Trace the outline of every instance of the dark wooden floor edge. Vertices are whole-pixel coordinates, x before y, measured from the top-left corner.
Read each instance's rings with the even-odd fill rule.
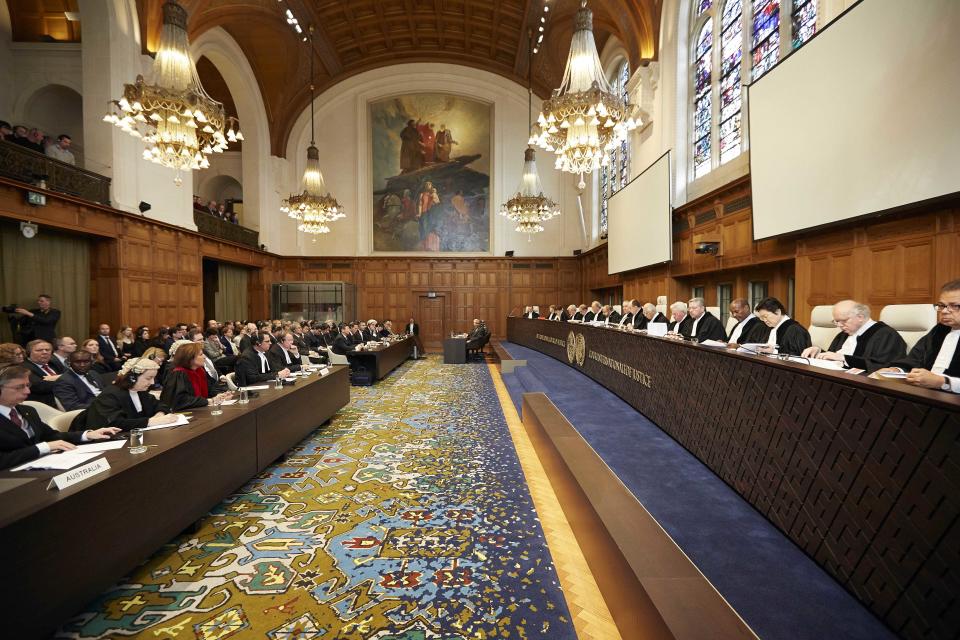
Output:
[[[522,406],[522,421],[615,622],[623,638],[701,640],[706,632],[712,639],[757,639],[752,631],[601,459],[544,393],[524,393]]]

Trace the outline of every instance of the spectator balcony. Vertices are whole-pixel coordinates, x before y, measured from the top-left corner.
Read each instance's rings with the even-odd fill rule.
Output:
[[[246,245],[255,248],[259,248],[259,232],[227,221],[206,211],[195,208],[192,213],[198,232],[225,240]]]
[[[63,193],[108,206],[110,206],[110,178],[57,160],[10,142],[0,141],[0,175],[36,186],[42,177],[47,190]]]

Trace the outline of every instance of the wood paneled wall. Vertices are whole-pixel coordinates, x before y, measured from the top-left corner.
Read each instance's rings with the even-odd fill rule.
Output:
[[[404,319],[416,313],[418,296],[433,291],[447,299],[448,329],[465,329],[474,317],[485,318],[496,336],[505,333],[504,317],[526,306],[590,302],[592,291],[621,286],[626,297],[652,302],[661,294],[673,300],[690,298],[694,286],[705,286],[708,305],[716,305],[716,285],[732,282],[735,297],[747,297],[750,280],[767,280],[770,294],[786,299],[789,278],[795,278],[796,318],[807,324],[811,307],[851,297],[878,307],[892,303],[932,302],[942,282],[960,277],[960,198],[873,220],[859,221],[827,230],[759,242],[752,241],[749,178],[740,179],[677,210],[674,216],[674,263],[608,276],[606,244],[575,258],[282,257],[67,196],[48,192],[48,206],[36,208],[25,203],[23,184],[0,179],[0,216],[35,222],[84,235],[91,239],[91,323],[151,325],[203,320],[202,259],[207,258],[249,267],[249,319],[270,316],[270,284],[285,281],[344,281],[357,284],[359,317]],[[721,241],[720,256],[694,254],[696,243],[706,240]]]
[[[604,244],[582,256],[583,278],[582,300],[591,299],[591,291],[619,285],[623,287],[624,297],[654,302],[659,295],[667,295],[670,301],[689,299],[695,286],[704,286],[707,305],[717,304],[717,284],[733,284],[734,297],[748,298],[748,282],[768,281],[768,293],[787,303],[790,278],[795,280],[795,317],[807,325],[813,307],[851,297],[880,309],[883,305],[932,302],[943,282],[960,277],[960,197],[879,218],[853,222],[824,230],[756,242],[752,240],[752,214],[749,177],[744,177],[675,211],[673,263],[607,276],[607,250]],[[720,242],[719,256],[695,254],[694,247],[702,241]]]

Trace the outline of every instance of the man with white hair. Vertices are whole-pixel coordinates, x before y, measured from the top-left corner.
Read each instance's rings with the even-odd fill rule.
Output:
[[[577,306],[571,303],[561,315],[561,321],[568,321],[574,319],[576,315],[577,311]]]
[[[619,322],[621,317],[619,313],[609,305],[604,305],[601,309],[601,314],[604,324],[611,325],[617,325]]]
[[[601,321],[605,318],[599,317],[601,312],[601,307],[600,302],[596,300],[592,302],[590,307],[584,315],[583,319],[584,323],[596,321]]]
[[[691,327],[690,336],[700,342],[707,340],[713,340],[725,342],[727,337],[720,320],[706,310],[704,298],[696,297],[688,301],[688,307],[689,317],[693,320]]]
[[[693,321],[688,314],[688,304],[679,300],[670,305],[671,319],[668,325],[668,334],[685,338],[690,338],[692,326]]]
[[[833,322],[840,330],[827,351],[822,351],[820,347],[812,346],[802,352],[802,357],[822,359],[841,362],[847,367],[861,369],[871,373],[891,362],[906,357],[906,344],[898,332],[884,323],[872,320],[870,306],[851,300],[842,300],[832,307]]]
[[[622,314],[618,323],[620,326],[627,327],[632,326],[633,316],[631,305],[632,301],[630,300],[623,300],[621,308],[622,310]]]
[[[669,322],[666,316],[659,312],[654,304],[648,302],[639,307],[638,308],[642,317],[642,325],[638,328],[647,329],[648,325],[652,323],[668,324]]]
[[[524,317],[528,319],[539,319],[539,313],[534,310],[532,306],[526,306],[524,312]]]

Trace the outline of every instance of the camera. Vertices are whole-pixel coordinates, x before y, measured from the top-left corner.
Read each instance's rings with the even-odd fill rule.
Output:
[[[695,249],[694,248],[696,254],[704,254],[717,255],[719,251],[719,242],[700,242],[696,244]]]
[[[0,312],[10,314],[16,313],[17,305],[15,304],[11,304],[0,307]]]

